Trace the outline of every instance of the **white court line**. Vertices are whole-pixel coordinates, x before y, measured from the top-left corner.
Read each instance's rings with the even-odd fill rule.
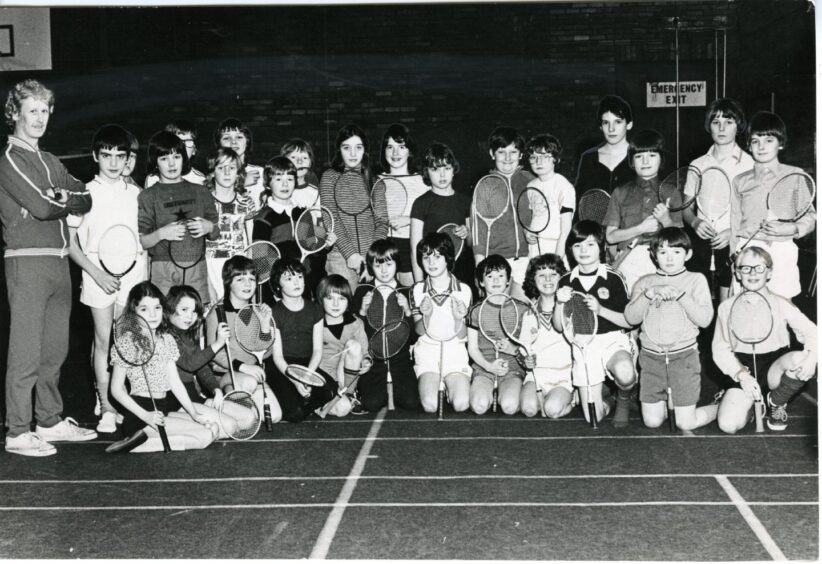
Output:
[[[383,408],[377,415],[367,437],[347,478],[319,535],[310,554],[309,559],[325,559],[335,536],[343,515],[365,466],[367,460],[385,416],[386,408]]]
[[[802,397],[803,397],[813,405],[817,407],[818,403],[817,399],[807,392],[802,392]]]
[[[585,508],[618,507],[719,506],[739,506],[733,501],[655,501],[639,502],[618,501],[614,502],[464,502],[443,503],[439,502],[423,503],[371,503],[345,502],[344,508],[452,508],[475,507],[502,508],[513,507],[568,507]],[[331,508],[335,511],[341,507],[338,501],[334,503],[282,503],[260,504],[238,504],[142,506],[79,506],[21,507],[0,507],[0,512],[31,512],[64,511],[86,512],[99,511],[160,511],[171,510],[178,511],[227,509],[245,511],[250,509]],[[799,501],[794,502],[784,501],[775,502],[750,502],[746,506],[818,506],[819,502]],[[311,554],[310,559],[322,559],[328,550],[328,546],[322,546],[319,539]],[[333,534],[340,523],[336,523],[328,542],[333,539]]]
[[[692,440],[717,439],[732,440],[754,439],[761,440],[795,438],[817,437],[817,434],[773,434],[769,433],[761,434],[735,434],[731,435],[723,433],[708,435],[684,435],[680,433],[671,433],[656,435],[591,435],[581,436],[577,435],[565,436],[456,436],[449,437],[438,436],[424,437],[391,437],[387,436],[375,437],[373,441],[417,441],[421,442],[432,441],[478,441],[482,440],[553,441],[598,440],[679,440],[683,439]],[[330,442],[353,441],[362,441],[362,436],[357,437],[348,437],[328,438],[324,437],[312,438],[305,437],[291,438],[254,439],[243,443]],[[74,444],[87,444],[91,441],[86,442]]]
[[[773,560],[783,561],[787,559],[761,522],[750,508],[750,505],[760,505],[755,503],[748,503],[734,487],[730,482],[726,476],[717,475],[716,480],[725,491],[742,516]]]
[[[449,481],[472,480],[562,480],[599,479],[657,479],[686,478],[706,478],[715,479],[716,473],[686,473],[668,474],[634,474],[540,475],[453,475],[449,476],[437,475],[429,476],[360,475],[358,481],[400,480],[405,481]],[[44,484],[78,484],[101,485],[105,484],[176,483],[228,483],[262,481],[339,481],[349,479],[342,476],[247,476],[249,477],[190,478],[110,479],[66,480],[0,480],[0,485]],[[757,473],[755,474],[724,474],[727,478],[746,479],[791,478],[819,478],[817,473]]]

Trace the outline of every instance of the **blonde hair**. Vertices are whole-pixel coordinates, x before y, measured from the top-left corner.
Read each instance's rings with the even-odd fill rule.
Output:
[[[32,79],[27,79],[18,83],[9,91],[5,105],[5,116],[7,124],[12,127],[15,125],[14,114],[19,113],[23,99],[30,98],[42,101],[46,103],[51,111],[54,105],[54,93],[39,82],[39,81]]]

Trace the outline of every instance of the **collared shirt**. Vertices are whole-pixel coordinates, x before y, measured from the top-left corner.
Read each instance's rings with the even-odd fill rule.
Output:
[[[741,245],[758,230],[763,221],[774,218],[768,214],[767,197],[778,181],[790,173],[803,172],[801,168],[780,163],[775,161],[767,164],[756,163],[752,169],[737,176],[732,183],[731,210],[731,243],[732,251]],[[811,232],[815,228],[816,216],[815,208],[811,206],[807,213],[793,223],[797,226],[798,232],[795,236],[768,236],[758,232],[756,239],[768,241],[789,241],[795,238],[799,238]]]
[[[753,158],[735,143],[730,155],[722,159],[718,158],[716,145],[714,143],[709,149],[706,154],[698,158],[691,162],[691,166],[696,168],[701,172],[713,167],[721,168],[727,175],[729,182],[732,182],[736,176],[752,169],[754,165]],[[730,211],[715,220],[714,229],[719,232],[729,229],[731,224],[731,216]],[[689,184],[685,189],[685,193],[689,195],[693,193],[694,187]],[[701,219],[708,219],[701,211],[697,204],[697,216]]]
[[[650,179],[637,178],[633,181],[618,187],[613,192],[603,224],[606,227],[611,226],[620,229],[625,229],[638,225],[652,214],[653,210],[659,203],[658,188],[660,180],[658,176]],[[672,225],[682,227],[682,212],[669,212]],[[639,237],[638,244],[648,244],[652,241],[655,234],[647,233]],[[630,244],[630,240],[619,243],[619,248],[625,248]]]
[[[570,286],[574,291],[592,295],[598,300],[601,306],[621,314],[628,303],[628,291],[624,279],[608,265],[600,264],[595,273],[585,274],[581,273],[578,266],[561,277],[558,283],[558,288]],[[623,331],[624,328],[598,315],[597,334],[601,334],[616,331]]]

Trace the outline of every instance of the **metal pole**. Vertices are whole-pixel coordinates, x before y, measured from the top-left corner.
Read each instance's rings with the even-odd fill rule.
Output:
[[[679,69],[679,18],[675,17],[673,21],[675,32],[675,85],[676,107],[676,168],[679,169],[680,165],[680,92]]]
[[[726,95],[726,86],[727,64],[727,29],[723,29],[723,71],[722,92],[722,96],[725,97]]]
[[[715,61],[715,99],[719,98],[719,56],[718,49],[719,51],[718,37],[718,29],[714,29],[714,39]]]

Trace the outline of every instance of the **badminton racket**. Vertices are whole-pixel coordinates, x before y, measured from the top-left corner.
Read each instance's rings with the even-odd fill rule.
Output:
[[[510,196],[507,181],[498,175],[486,175],[477,182],[472,199],[472,209],[474,217],[483,221],[486,226],[486,233],[485,256],[487,256],[490,248],[491,231],[494,223],[505,214],[510,204]],[[474,247],[478,246],[476,226],[478,222],[474,221]]]
[[[141,368],[145,383],[154,411],[158,412],[154,396],[151,390],[151,386],[144,366],[149,362],[154,353],[154,335],[145,319],[136,314],[127,313],[120,316],[114,324],[114,345],[121,358],[131,366]],[[158,424],[157,428],[163,445],[164,452],[168,454],[172,451],[164,424]]]
[[[698,168],[689,165],[685,167],[681,167],[675,170],[668,175],[659,184],[657,189],[658,201],[666,205],[669,211],[681,211],[692,206],[693,203],[696,198],[701,186],[701,174]],[[696,189],[691,190],[692,186]]]
[[[377,285],[371,293],[371,300],[366,311],[366,319],[372,328],[378,330],[387,325],[395,323],[404,319],[405,313],[398,298],[398,294],[393,287],[386,285]],[[393,381],[390,369],[390,364],[386,362],[386,380],[388,407],[389,410],[394,410]],[[387,334],[383,332],[383,339]]]
[[[456,338],[465,333],[465,312],[458,316],[456,296],[455,298],[450,291],[432,296],[427,295],[421,300],[424,304],[430,302],[430,308],[421,304],[420,309],[422,313],[424,327],[426,336],[439,343],[440,352],[438,365],[439,373],[438,400],[438,420],[443,420],[443,414],[445,397],[444,343]],[[467,304],[464,304],[467,312]]]
[[[296,364],[289,364],[286,369],[285,374],[290,380],[311,388],[321,387],[325,385],[326,381],[319,373],[304,366]]]
[[[578,214],[579,220],[591,220],[601,225],[603,224],[610,204],[610,195],[605,191],[601,189],[588,189],[582,196],[579,202],[578,209]]]
[[[117,224],[106,229],[99,239],[98,248],[98,259],[103,270],[118,280],[130,272],[135,267],[140,248],[137,237],[132,229],[122,224]]]
[[[524,302],[509,296],[503,303],[500,309],[500,320],[503,331],[510,340],[522,348],[526,356],[533,356],[533,346],[537,338],[540,324],[539,317],[532,304]],[[533,378],[542,416],[545,417],[545,413],[543,392],[536,379],[532,369],[527,371]]]
[[[232,357],[230,350],[229,341],[223,346],[226,353],[231,381],[232,390],[224,395],[218,411],[221,426],[232,439],[239,440],[246,440],[252,438],[259,430],[261,423],[259,411],[251,395],[237,386]],[[217,304],[215,311],[219,323],[228,323],[223,304]]]
[[[649,305],[645,313],[642,328],[643,334],[651,344],[662,351],[664,355],[665,365],[666,391],[666,408],[670,430],[676,432],[675,407],[670,380],[669,367],[669,354],[674,345],[680,342],[683,336],[683,332],[689,323],[684,310],[678,300],[654,300]]]
[[[696,205],[698,213],[709,223],[715,236],[716,223],[730,212],[731,191],[731,183],[727,175],[721,168],[711,167],[701,172],[701,181],[696,198]],[[709,272],[710,276],[711,297],[716,300],[717,294],[717,282],[715,258],[715,250],[712,244]]]
[[[569,300],[563,304],[561,313],[562,319],[563,333],[568,341],[579,349],[585,374],[587,397],[587,410],[591,426],[596,430],[598,422],[595,403],[592,395],[588,365],[585,356],[585,349],[593,340],[596,335],[598,327],[598,316],[587,306],[587,294],[579,292],[574,292]]]
[[[275,340],[276,328],[272,314],[267,305],[248,304],[238,311],[234,321],[234,337],[243,349],[252,354],[257,360],[259,366],[263,367],[263,358],[266,351],[270,350]],[[273,426],[266,388],[266,383],[262,381],[263,408],[266,430],[272,432]]]
[[[301,262],[305,263],[306,258],[315,253],[322,251],[327,246],[328,236],[334,231],[334,223],[332,214],[326,207],[313,207],[305,210],[299,217],[294,227],[295,240],[301,253]]]
[[[360,237],[359,228],[359,216],[368,210],[371,204],[368,187],[362,174],[352,171],[347,171],[339,174],[334,187],[334,200],[337,207],[340,212],[352,218],[351,222],[354,226],[355,234],[355,253],[365,256],[370,241],[363,250]],[[364,263],[359,274],[363,273]],[[386,211],[383,217],[388,215]]]
[[[254,264],[257,285],[258,301],[262,301],[261,293],[262,285],[270,279],[271,270],[275,262],[281,258],[281,254],[278,248],[272,243],[268,241],[255,241],[243,250],[242,254],[251,259]]]
[[[764,431],[763,421],[765,413],[765,407],[758,378],[756,360],[756,345],[767,339],[772,332],[774,323],[772,310],[766,298],[758,292],[747,290],[737,295],[732,303],[729,318],[729,327],[734,338],[738,341],[751,346],[752,356],[753,376],[757,384],[754,404],[757,434]]]
[[[203,259],[205,252],[205,237],[194,237],[191,232],[189,226],[189,220],[182,220],[181,223],[186,227],[182,238],[178,240],[169,241],[169,258],[174,265],[181,269],[182,273],[182,285],[186,285],[186,275],[187,271],[195,266]]]
[[[503,328],[501,317],[502,307],[505,301],[509,297],[505,294],[500,293],[488,295],[480,304],[478,311],[478,327],[481,333],[492,345],[494,349],[495,360],[499,359],[499,352],[504,343],[509,340]],[[496,412],[498,401],[498,388],[499,378],[495,372],[494,377],[494,385],[492,395],[492,412]]]
[[[317,411],[318,416],[324,419],[331,410],[336,404],[348,391],[354,387],[359,379],[360,374],[357,374],[349,383],[342,388],[337,390],[334,397],[321,409]]]
[[[396,218],[404,215],[405,210],[408,200],[408,192],[406,187],[398,178],[387,176],[379,179],[374,185],[371,191],[371,206],[378,218],[380,215],[378,210],[387,209],[387,216],[389,227],[389,236],[394,236],[394,230],[390,223]]]
[[[410,325],[403,319],[399,320],[390,322],[383,326],[372,335],[369,340],[369,349],[372,357],[385,362],[386,363],[387,385],[388,409],[394,410],[393,385],[390,364],[390,359],[401,351],[408,341],[411,331]]]
[[[730,260],[732,265],[738,256],[761,231],[768,222],[773,220],[786,223],[797,221],[808,212],[814,201],[816,189],[813,178],[803,172],[789,173],[777,182],[769,192],[766,199],[767,215],[755,232],[750,236],[740,248],[736,250]]]
[[[523,229],[537,236],[537,244],[538,254],[542,254],[539,238],[539,234],[547,228],[549,224],[551,215],[547,199],[540,189],[529,187],[518,195],[516,209],[518,222]]]
[[[459,258],[464,246],[464,238],[459,237],[456,232],[461,226],[455,223],[448,223],[439,227],[437,231],[447,234],[451,240],[454,246],[455,255],[454,258],[455,262]]]

